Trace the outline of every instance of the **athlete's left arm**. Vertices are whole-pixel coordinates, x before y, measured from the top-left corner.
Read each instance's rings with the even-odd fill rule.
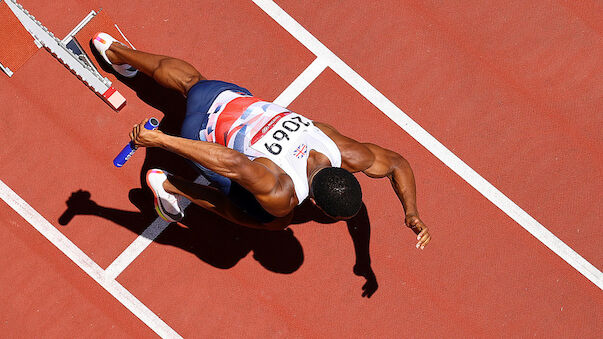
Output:
[[[428,229],[419,217],[416,201],[416,186],[413,172],[408,161],[399,154],[395,152],[370,143],[362,143],[342,135],[329,125],[315,122],[315,125],[328,135],[337,145],[340,150],[342,157],[342,167],[352,172],[357,172],[361,171],[371,178],[382,178],[387,177],[390,181],[395,192],[402,204],[405,212],[405,222],[406,226],[412,229],[417,235],[418,242],[415,247],[422,249],[430,242],[431,238]]]

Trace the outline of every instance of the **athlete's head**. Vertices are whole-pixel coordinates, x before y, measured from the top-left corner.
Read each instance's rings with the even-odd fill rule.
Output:
[[[362,194],[360,185],[354,175],[347,171],[341,168],[331,167],[321,168],[313,177],[310,188],[310,194],[317,206],[330,216],[339,219],[347,219],[356,215],[362,206]]]

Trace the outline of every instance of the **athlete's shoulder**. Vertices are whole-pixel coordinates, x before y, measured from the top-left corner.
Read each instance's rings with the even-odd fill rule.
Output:
[[[328,124],[319,122],[314,122],[315,126],[319,128],[324,133],[335,143],[341,154],[341,167],[351,172],[357,172],[366,169],[374,160],[374,154],[367,146],[367,144],[358,141],[350,137],[344,135],[339,132],[332,126]]]
[[[291,212],[298,203],[297,197],[295,193],[295,187],[291,178],[286,172],[270,159],[264,157],[260,157],[253,160],[253,161],[266,167],[266,169],[274,175],[274,180],[265,183],[263,192],[257,192],[256,197],[262,206],[273,215],[278,216],[282,216]]]

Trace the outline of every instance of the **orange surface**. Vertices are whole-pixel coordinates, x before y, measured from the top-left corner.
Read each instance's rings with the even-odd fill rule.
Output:
[[[360,177],[370,222],[370,257],[379,287],[370,299],[360,297],[365,279],[353,275],[354,247],[344,223],[301,222],[285,232],[267,233],[231,225],[192,205],[181,224],[171,224],[116,280],[184,337],[458,337],[519,336],[596,338],[603,322],[601,290],[568,265],[419,145],[328,68],[290,106],[294,111],[334,125],[345,134],[399,151],[411,162],[417,178],[419,208],[435,239],[424,252],[415,250],[413,233],[402,226],[402,212],[388,182]],[[590,14],[597,2],[587,1],[581,6],[562,0],[533,5],[513,1],[451,4],[433,1],[317,2],[277,1],[280,6],[412,118],[595,266],[602,267],[599,197],[601,165],[600,113],[601,107],[601,26]],[[141,189],[141,175],[155,165],[188,177],[194,175],[181,159],[158,150],[139,151],[121,170],[110,163],[126,141],[132,124],[150,116],[163,117],[161,130],[175,134],[183,115],[184,101],[172,92],[160,89],[143,76],[117,84],[130,103],[117,115],[47,53],[38,53],[12,78],[0,78],[0,130],[0,178],[104,269],[155,219],[150,198]],[[206,77],[236,82],[263,99],[274,99],[316,58],[250,1],[189,1],[174,3],[150,1],[143,5],[107,0],[102,4],[138,49],[180,57],[194,64]],[[148,337],[153,333],[6,205],[0,201],[1,251],[0,335],[18,337],[64,337],[75,333],[84,337]],[[52,5],[26,0],[22,4],[60,37],[65,34],[99,3],[81,1]],[[72,191],[87,190],[94,204],[84,199],[69,202],[78,213],[64,225],[59,222]],[[301,209],[298,218],[315,215]]]
[[[38,51],[38,47],[34,44],[34,39],[20,23],[9,7],[4,2],[0,2],[0,41],[3,41],[0,45],[0,62],[3,66],[7,67],[13,72],[17,71]]]
[[[470,1],[443,4],[438,1],[383,1],[366,5],[360,11],[352,2],[345,5],[332,3],[312,6],[294,1],[277,1],[281,6],[387,97],[464,161],[565,242],[598,267],[603,265],[600,246],[603,240],[599,225],[603,215],[600,209],[593,209],[592,203],[603,190],[603,182],[598,179],[603,171],[602,139],[601,135],[603,92],[601,35],[584,20],[582,13],[568,10],[563,1],[538,4],[507,2],[476,4]],[[366,32],[360,41],[350,30]],[[310,13],[321,13],[322,20],[315,20]],[[370,48],[349,48],[356,44]],[[344,21],[351,25],[332,25]]]

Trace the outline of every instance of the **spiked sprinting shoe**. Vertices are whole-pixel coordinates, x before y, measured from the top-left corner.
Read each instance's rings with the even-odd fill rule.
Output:
[[[146,179],[147,184],[154,194],[154,200],[155,208],[159,216],[165,220],[171,222],[181,221],[184,215],[179,206],[176,196],[165,191],[163,184],[167,177],[168,173],[158,169],[152,169],[147,172]]]
[[[125,46],[124,44],[118,41],[109,35],[105,33],[99,32],[94,36],[93,40],[93,44],[99,53],[107,63],[111,65],[114,70],[121,75],[128,78],[132,78],[137,74],[138,70],[131,66],[127,64],[117,65],[111,63],[106,55],[106,52],[114,41]]]

